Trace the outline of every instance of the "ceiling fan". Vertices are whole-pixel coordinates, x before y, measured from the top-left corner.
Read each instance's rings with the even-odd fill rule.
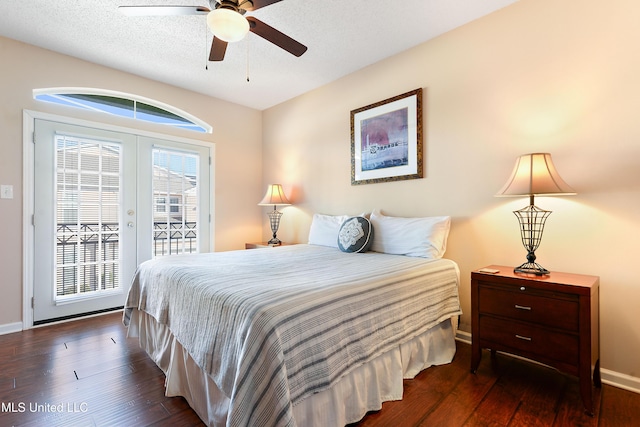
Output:
[[[283,33],[252,16],[243,16],[248,11],[253,11],[283,0],[209,0],[210,8],[199,6],[119,6],[119,10],[124,14],[130,16],[160,16],[183,15],[207,15],[207,24],[214,35],[209,57],[209,61],[223,61],[228,43],[241,40],[250,31],[290,53],[298,57],[306,52],[307,47]]]

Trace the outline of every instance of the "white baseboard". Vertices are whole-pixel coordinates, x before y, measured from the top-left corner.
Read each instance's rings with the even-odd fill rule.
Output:
[[[23,326],[22,322],[16,322],[14,323],[0,325],[0,335],[3,335],[11,333],[20,332],[23,330]]]
[[[459,330],[457,330],[456,333],[456,340],[471,345],[472,342],[471,337],[471,333]]]
[[[600,371],[602,383],[629,391],[640,394],[640,378],[631,376],[606,369],[601,368]],[[471,333],[459,330],[456,333],[456,340],[467,344],[471,345]],[[517,356],[512,356],[522,359],[528,360]]]
[[[635,377],[613,371],[606,369],[600,369],[601,375],[601,379],[603,383],[623,389],[636,393],[640,394],[640,378]]]

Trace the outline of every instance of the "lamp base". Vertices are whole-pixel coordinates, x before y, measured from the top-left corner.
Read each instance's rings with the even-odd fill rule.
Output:
[[[535,250],[539,247],[547,217],[552,213],[548,211],[539,208],[534,205],[533,194],[530,197],[530,205],[514,212],[518,219],[520,225],[521,237],[523,245],[527,251],[527,262],[515,268],[514,273],[532,274],[541,276],[549,274],[549,271],[536,262]]]
[[[268,245],[280,245],[281,242],[276,236],[279,226],[280,219],[282,215],[282,213],[276,210],[276,206],[274,204],[274,210],[267,213],[268,217],[269,216],[272,233],[272,239],[268,241]]]
[[[539,275],[540,276],[544,275],[548,275],[550,272],[539,264],[534,262],[528,262],[514,268],[514,273],[519,273]]]

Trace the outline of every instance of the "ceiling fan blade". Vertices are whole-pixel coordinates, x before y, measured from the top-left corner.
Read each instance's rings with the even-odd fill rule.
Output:
[[[125,15],[130,16],[164,16],[187,15],[205,15],[211,11],[209,8],[198,6],[119,6],[118,10]]]
[[[259,20],[251,16],[246,18],[250,24],[250,31],[285,50],[295,56],[299,57],[306,52],[307,47],[272,27]]]
[[[270,5],[279,2],[283,0],[245,0],[239,2],[239,7],[246,10],[251,11]]]
[[[209,61],[222,61],[224,58],[226,50],[228,43],[214,36],[209,57]]]

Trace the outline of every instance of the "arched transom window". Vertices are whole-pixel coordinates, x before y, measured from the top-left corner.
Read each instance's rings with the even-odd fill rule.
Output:
[[[131,94],[101,89],[85,88],[46,88],[44,89],[34,89],[33,94],[36,100],[54,103],[133,119],[156,123],[161,125],[192,130],[197,132],[212,133],[212,126],[184,111],[161,102]]]

